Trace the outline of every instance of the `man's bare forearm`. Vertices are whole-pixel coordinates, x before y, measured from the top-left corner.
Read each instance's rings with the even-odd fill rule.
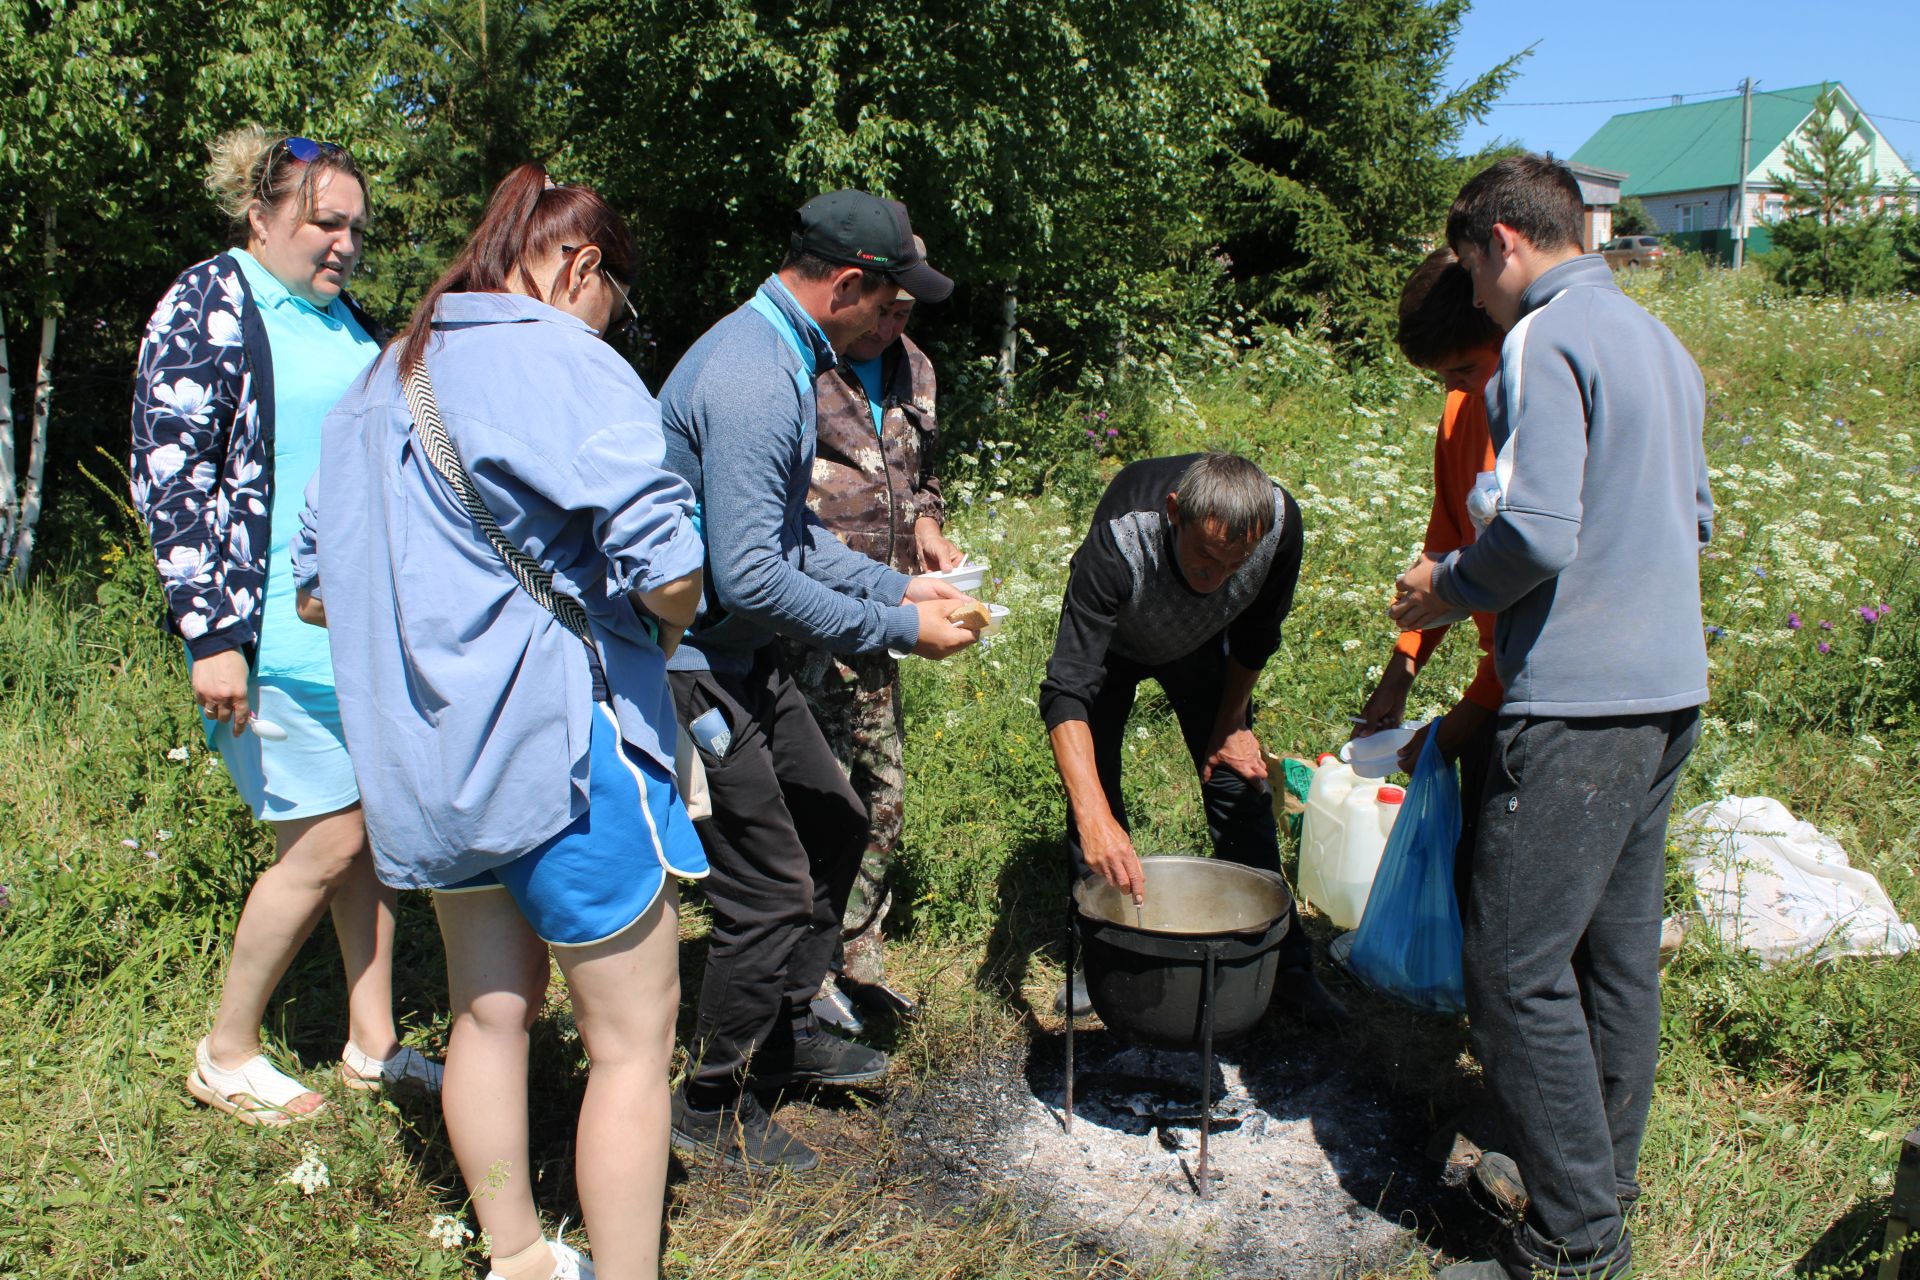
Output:
[[[1112,810],[1100,780],[1090,726],[1086,721],[1066,720],[1050,730],[1050,741],[1057,767],[1067,794],[1069,805],[1076,823],[1083,829],[1102,820],[1114,822]]]
[[[1246,713],[1260,673],[1258,669],[1250,669],[1228,656],[1220,704],[1217,710],[1214,737],[1216,742],[1237,731],[1246,727]]]

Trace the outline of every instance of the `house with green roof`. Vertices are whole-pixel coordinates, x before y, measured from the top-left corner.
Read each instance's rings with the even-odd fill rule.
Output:
[[[1747,251],[1762,252],[1771,246],[1767,225],[1788,216],[1774,173],[1786,170],[1785,151],[1811,119],[1816,98],[1829,89],[1836,89],[1868,150],[1867,168],[1875,177],[1879,204],[1889,207],[1898,201],[1903,182],[1913,182],[1913,172],[1842,84],[1826,82],[1782,90],[1753,90],[1748,172],[1739,174],[1743,105],[1740,95],[1615,115],[1575,152],[1570,163],[1625,173],[1620,194],[1640,199],[1658,230],[1684,245],[1730,259],[1744,176]]]

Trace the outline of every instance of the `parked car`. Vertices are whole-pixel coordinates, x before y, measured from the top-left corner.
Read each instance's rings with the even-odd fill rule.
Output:
[[[1599,250],[1610,267],[1634,269],[1661,265],[1665,256],[1665,250],[1658,237],[1647,235],[1620,236],[1602,244]]]

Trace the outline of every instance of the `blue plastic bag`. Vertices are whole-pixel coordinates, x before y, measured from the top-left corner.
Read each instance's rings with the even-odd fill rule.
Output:
[[[1384,850],[1360,925],[1355,931],[1346,966],[1370,986],[1433,1012],[1463,1013],[1462,928],[1453,880],[1456,849],[1462,826],[1460,790],[1454,769],[1440,754],[1433,731],[1428,733],[1399,814]]]

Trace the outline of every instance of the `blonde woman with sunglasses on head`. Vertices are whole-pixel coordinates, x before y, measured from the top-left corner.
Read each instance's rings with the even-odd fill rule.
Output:
[[[349,1088],[405,1084],[437,1090],[441,1067],[398,1041],[390,1002],[395,895],[374,878],[353,771],[346,755],[325,633],[298,620],[288,552],[305,486],[319,459],[321,421],[378,352],[375,327],[343,292],[361,255],[368,208],[368,184],[349,153],[340,146],[245,126],[215,141],[208,183],[231,223],[231,248],[183,272],[155,309],[141,346],[132,413],[132,496],[151,533],[171,624],[188,649],[194,702],[244,801],[275,832],[276,858],[247,896],[213,1028],[197,1047],[188,1085],[195,1098],[248,1124],[279,1126],[320,1113],[325,1099],[262,1055],[259,1032],[268,999],[322,914],[330,910],[347,977],[349,1033],[338,1070]]]

